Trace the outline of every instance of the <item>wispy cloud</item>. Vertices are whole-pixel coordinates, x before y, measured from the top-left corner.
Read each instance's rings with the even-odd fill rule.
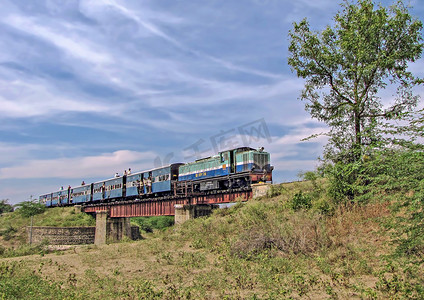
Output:
[[[177,39],[166,33],[146,18],[143,18],[142,15],[133,10],[131,10],[116,1],[110,0],[101,3],[107,8],[111,8],[115,9],[122,14],[135,22],[153,35],[158,37],[168,42],[180,50],[211,61],[221,66],[230,70],[247,73],[258,76],[275,79],[281,78],[281,75],[272,73],[234,64],[234,63],[213,56],[194,49],[181,42]],[[97,9],[101,8],[99,4],[91,1],[87,3],[88,6],[95,5]]]
[[[112,153],[108,153],[96,156],[39,160],[29,160],[20,165],[5,167],[0,169],[0,179],[9,179],[13,178],[17,179],[40,178],[82,178],[103,176],[106,177],[108,173],[111,178],[116,171],[121,172],[122,168],[132,167],[133,171],[151,168],[153,159],[157,156],[152,152],[140,152],[125,150],[120,150]]]
[[[69,37],[59,33],[64,31],[61,24],[50,24],[59,28],[55,29],[51,26],[47,27],[37,24],[34,20],[15,15],[7,16],[3,21],[3,23],[23,31],[27,34],[36,36],[56,46],[69,55],[93,64],[113,63],[113,58],[106,53],[102,53],[101,49],[94,47],[88,40],[76,35]]]
[[[48,86],[41,82],[35,83],[26,82],[18,80],[10,81],[0,80],[0,105],[2,108],[0,111],[0,116],[9,118],[13,117],[17,117],[21,118],[48,115],[59,112],[94,112],[98,113],[111,111],[108,107],[93,101],[87,102],[76,99],[67,99],[65,95],[60,95],[60,92],[56,90],[48,90]]]

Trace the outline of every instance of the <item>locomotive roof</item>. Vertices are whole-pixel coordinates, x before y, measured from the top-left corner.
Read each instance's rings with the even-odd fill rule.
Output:
[[[237,148],[229,149],[222,151],[218,152],[221,153],[222,153],[230,151],[236,151],[234,150],[241,151],[251,151],[251,150],[255,151],[258,150],[250,147],[239,147]]]
[[[251,151],[258,151],[260,150],[249,147],[240,147],[231,149],[228,150],[220,151],[219,154],[202,158],[198,159],[193,162],[190,162],[186,163],[186,165],[203,161],[213,158],[219,157],[220,154],[223,153],[230,151],[236,151],[240,152]]]

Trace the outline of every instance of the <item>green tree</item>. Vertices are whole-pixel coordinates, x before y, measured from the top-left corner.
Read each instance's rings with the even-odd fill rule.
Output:
[[[43,213],[46,209],[46,206],[42,204],[35,201],[23,201],[25,202],[21,202],[16,205],[17,209],[17,212],[23,216],[23,217],[27,218],[35,216],[35,215]]]
[[[8,203],[8,199],[4,199],[0,200],[0,214],[7,212],[12,212],[13,210],[13,206],[9,204]]]
[[[321,32],[311,31],[307,18],[295,24],[289,35],[290,39],[288,63],[299,77],[306,79],[305,87],[300,98],[307,101],[305,107],[312,117],[324,122],[329,126],[329,141],[324,152],[324,159],[333,162],[353,163],[360,161],[367,150],[382,146],[397,139],[393,136],[388,138],[386,132],[397,133],[392,127],[388,132],[385,126],[392,126],[394,120],[400,120],[411,114],[417,105],[419,97],[413,94],[413,87],[424,82],[408,71],[408,64],[420,58],[423,48],[421,31],[423,23],[411,16],[406,5],[401,0],[388,8],[377,5],[371,0],[362,0],[350,1],[346,0],[341,4],[342,10],[335,15],[333,27],[328,26]],[[390,86],[396,88],[395,99],[388,105],[383,105],[380,92]]]
[[[16,206],[18,208],[17,212],[26,218],[31,218],[30,229],[30,234],[29,243],[32,244],[32,238],[33,222],[33,218],[34,216],[45,212],[46,208],[46,206],[34,200],[32,200],[32,196],[31,195],[31,200],[18,203]]]

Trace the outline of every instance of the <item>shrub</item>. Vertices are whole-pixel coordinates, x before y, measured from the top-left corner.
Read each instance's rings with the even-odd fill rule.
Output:
[[[156,217],[136,217],[131,219],[134,223],[140,227],[140,229],[146,232],[153,232],[154,229],[163,230],[169,227],[174,225],[174,217],[172,216],[160,216]]]
[[[289,204],[291,209],[295,210],[296,211],[300,209],[307,209],[311,208],[312,204],[312,202],[311,198],[308,194],[304,194],[302,191],[298,191],[293,197]]]
[[[326,215],[330,215],[334,212],[334,208],[330,201],[324,197],[319,199],[313,203],[313,208],[320,213]]]
[[[6,242],[7,241],[11,239],[12,239],[17,231],[17,229],[16,229],[10,225],[8,225],[4,230],[0,231],[0,236],[3,236],[3,238]]]
[[[271,185],[267,192],[267,197],[271,198],[274,197],[278,196],[286,192],[286,190],[282,184],[278,185]]]

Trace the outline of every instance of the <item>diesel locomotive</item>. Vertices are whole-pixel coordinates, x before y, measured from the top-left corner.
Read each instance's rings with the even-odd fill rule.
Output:
[[[137,172],[101,181],[61,190],[41,195],[39,201],[49,207],[94,203],[121,201],[140,199],[152,200],[152,198],[165,197],[180,197],[216,193],[217,191],[241,189],[249,189],[252,183],[272,181],[272,172],[273,168],[270,164],[270,154],[262,148],[258,149],[247,147],[241,147],[220,152],[216,155],[204,158],[188,163],[175,163],[165,166],[145,171]]]

